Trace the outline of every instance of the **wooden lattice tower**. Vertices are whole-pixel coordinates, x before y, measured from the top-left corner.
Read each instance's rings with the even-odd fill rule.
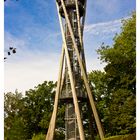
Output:
[[[86,8],[86,0],[56,0],[56,3],[59,19],[62,35],[63,42],[62,49],[62,53],[60,63],[60,67],[58,80],[55,98],[54,107],[54,108],[48,131],[46,138],[46,140],[53,140],[54,138],[55,127],[58,107],[58,102],[60,99],[60,102],[64,103],[66,109],[65,110],[65,129],[66,133],[65,136],[65,140],[85,140],[85,136],[83,127],[82,112],[82,103],[84,102],[88,102],[89,100],[89,104],[92,110],[101,140],[105,139],[104,138],[104,135],[100,120],[99,119],[98,115],[92,94],[90,88],[87,77],[86,70],[85,58],[83,44],[83,33],[85,20]],[[93,139],[92,136],[91,139]]]

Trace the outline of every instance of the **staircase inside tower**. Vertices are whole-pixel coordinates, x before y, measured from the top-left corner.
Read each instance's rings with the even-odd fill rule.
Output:
[[[79,133],[75,111],[73,101],[71,86],[68,72],[68,68],[66,58],[65,60],[65,72],[64,81],[61,94],[60,95],[60,99],[65,105],[65,140],[80,140]],[[67,22],[65,21],[65,17],[63,11],[62,5],[60,0],[57,0],[59,7],[59,11],[64,20],[65,28],[65,36],[68,50],[70,58],[71,65],[74,82],[76,90],[76,94],[78,99],[79,105],[80,110],[82,110],[82,107],[81,103],[85,101],[86,101],[87,97],[84,89],[83,86],[81,78],[81,72],[79,66],[78,60],[75,52],[72,45],[73,45],[68,26]],[[80,43],[78,31],[78,21],[76,11],[76,7],[75,0],[64,0],[64,1],[70,21],[74,35],[77,46],[82,59],[82,54],[83,54]],[[78,0],[79,13],[80,17],[82,17],[84,12],[84,0]],[[82,111],[81,112],[80,111],[82,117]]]

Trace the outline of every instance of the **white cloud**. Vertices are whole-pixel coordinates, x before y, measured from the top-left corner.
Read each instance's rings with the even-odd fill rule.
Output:
[[[5,32],[5,48],[8,48],[12,42],[14,46],[13,47],[17,48],[17,53],[11,56],[8,56],[8,58],[5,63],[5,92],[12,91],[14,92],[16,88],[17,89],[23,92],[28,89],[33,87],[36,86],[46,80],[51,80],[56,81],[57,79],[58,70],[59,60],[59,56],[60,54],[58,52],[50,53],[46,51],[38,50],[33,50],[35,49],[30,50],[28,44],[27,40],[24,40],[17,38],[9,33],[7,32]]]
[[[61,47],[60,40],[58,43],[58,35],[60,38],[60,33],[54,33],[46,34],[47,38],[47,39],[44,38],[46,30],[44,30],[40,29],[44,39],[39,43],[41,44],[34,44],[32,45],[37,45],[34,49],[30,49],[30,43],[33,43],[33,39],[29,44],[30,39],[29,41],[23,34],[22,38],[18,38],[11,34],[7,32],[5,32],[5,48],[8,48],[10,44],[14,43],[14,47],[16,47],[18,53],[15,55],[10,56],[6,62],[5,63],[5,92],[12,91],[14,92],[16,88],[20,91],[24,92],[24,91],[34,87],[46,80],[51,80],[56,81],[58,76],[59,61],[60,53],[60,49],[56,51],[56,46],[57,44],[58,46],[57,47]],[[114,33],[120,28],[121,23],[121,19],[118,19],[118,20],[101,23],[94,24],[88,25],[85,26],[85,30],[86,38],[88,38],[92,34],[97,36],[106,34],[107,35]],[[88,72],[94,70],[103,70],[104,65],[99,63],[101,62],[97,59],[97,54],[96,57],[93,49],[91,54],[86,54],[86,56],[87,68]],[[40,47],[46,44],[49,45],[50,43],[53,48],[54,51],[47,50],[41,50],[35,49],[37,46]],[[85,47],[85,51],[87,52],[91,52],[91,50],[92,42],[87,43],[90,46]],[[39,35],[40,30],[37,30],[33,32],[35,32]],[[28,36],[30,36],[29,33]]]
[[[108,35],[114,33],[116,33],[120,31],[120,26],[121,28],[122,22],[121,24],[122,19],[119,19],[115,20],[107,22],[103,22],[94,24],[86,25],[85,27],[85,31],[83,31],[87,34],[100,35]],[[126,18],[122,18],[124,19],[128,19],[130,17],[124,17]]]
[[[14,92],[16,88],[17,89],[22,92],[31,88],[33,88],[39,84],[46,80],[51,80],[56,81],[58,76],[58,72],[60,55],[55,53],[53,54],[45,55],[45,53],[41,53],[37,55],[30,52],[31,54],[26,57],[26,60],[24,60],[13,62],[5,62],[5,92],[11,91]],[[96,69],[101,70],[103,69],[103,65],[101,65],[99,60],[89,57],[88,56],[86,60],[87,64],[87,68],[88,72]]]
[[[22,60],[17,62],[8,62],[8,59],[5,63],[5,91],[15,91],[15,89],[19,89],[19,91],[23,91],[22,92],[30,88],[32,88],[38,84],[39,84],[46,80],[51,80],[56,81],[57,79],[59,61],[59,56],[58,54],[54,54],[46,55],[42,53],[43,54],[38,55],[34,54],[28,55],[26,58],[26,60]]]
[[[94,70],[99,70],[103,71],[103,67],[104,69],[105,64],[101,64],[100,60],[98,58],[94,57],[88,57],[86,58],[87,72],[90,72]]]
[[[17,49],[17,54],[10,56],[5,63],[5,92],[11,91],[13,92],[17,89],[23,93],[27,90],[36,86],[46,80],[51,80],[56,81],[58,77],[59,61],[61,52],[51,52],[35,50],[29,50],[27,44],[28,46],[28,42],[25,41],[27,40],[24,40],[17,38],[9,33],[6,32],[5,35],[6,35],[5,40],[5,47],[8,48],[9,44],[14,41],[14,47],[18,48]],[[100,65],[100,64],[99,60],[95,59],[94,58],[87,55],[86,61],[87,63],[87,70],[90,71],[94,69],[103,69],[103,65]],[[57,37],[57,33],[53,35],[55,36],[56,35]]]

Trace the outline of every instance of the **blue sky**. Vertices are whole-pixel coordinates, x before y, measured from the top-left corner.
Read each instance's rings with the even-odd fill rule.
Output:
[[[58,19],[55,2],[55,0],[21,0],[17,1],[13,0],[8,0],[5,4],[5,52],[9,46],[17,47],[17,54],[10,56],[8,60],[5,63],[5,91],[13,91],[17,89],[24,92],[24,91],[29,89],[46,80],[57,80],[57,77],[59,65],[59,59],[61,51],[62,42],[60,29]],[[96,51],[100,46],[103,42],[108,45],[112,45],[113,41],[112,40],[115,34],[120,32],[121,22],[122,18],[125,19],[130,18],[131,12],[135,10],[135,0],[87,0],[87,8],[86,21],[84,35],[84,46],[85,50],[87,67],[88,71],[95,70],[103,70],[104,65],[99,63],[101,62],[96,58],[98,57]]]

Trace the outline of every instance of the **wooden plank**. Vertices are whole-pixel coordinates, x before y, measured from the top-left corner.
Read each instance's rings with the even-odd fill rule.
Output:
[[[71,23],[70,23],[68,15],[66,9],[65,5],[63,0],[61,0],[61,2],[64,12],[65,18],[68,24],[68,26],[72,40],[73,44],[73,46],[75,50],[78,60],[80,66],[84,81],[87,92],[89,99],[92,109],[95,119],[99,133],[101,140],[105,139],[104,138],[104,135],[100,120],[98,115],[94,101],[92,94],[92,93],[89,86],[87,77],[85,71],[82,61],[80,57],[80,55],[76,44],[74,35],[71,27]]]
[[[53,140],[54,136],[56,121],[56,119],[58,107],[58,103],[60,91],[61,80],[62,76],[63,65],[64,59],[64,47],[62,47],[62,52],[61,56],[60,63],[59,73],[57,86],[56,91],[55,100],[54,104],[54,108],[51,119],[49,126],[48,132],[46,138],[46,140]]]
[[[81,32],[81,28],[80,17],[79,13],[78,0],[75,0],[76,8],[77,21],[78,25],[78,32],[80,41],[81,47],[83,46],[83,42]]]
[[[83,125],[82,123],[80,111],[78,103],[78,100],[76,95],[76,91],[74,83],[74,81],[72,73],[71,65],[69,55],[67,46],[64,32],[62,21],[61,17],[59,13],[59,8],[57,2],[56,2],[58,14],[59,18],[60,26],[62,34],[63,41],[64,45],[66,58],[68,67],[68,70],[70,81],[72,92],[73,99],[74,103],[75,111],[77,119],[78,126],[79,130],[80,140],[85,140]]]
[[[64,83],[65,77],[65,73],[64,71],[64,76],[62,78],[61,82],[60,91],[62,91],[62,90]],[[61,93],[62,92],[60,92],[60,93]]]
[[[79,13],[78,0],[75,0],[76,7],[76,11],[78,26],[78,31],[80,42],[80,44],[82,52],[82,56],[83,60],[82,61],[84,65],[84,67],[86,72],[86,64],[85,57],[84,49],[83,45],[84,47],[83,40],[83,35],[82,34],[83,30],[82,29],[84,28],[81,28],[80,16]],[[84,15],[85,17],[85,14]]]
[[[85,22],[86,10],[87,0],[85,0],[84,10],[85,8],[85,10],[82,21],[82,37],[83,35],[83,34]]]

